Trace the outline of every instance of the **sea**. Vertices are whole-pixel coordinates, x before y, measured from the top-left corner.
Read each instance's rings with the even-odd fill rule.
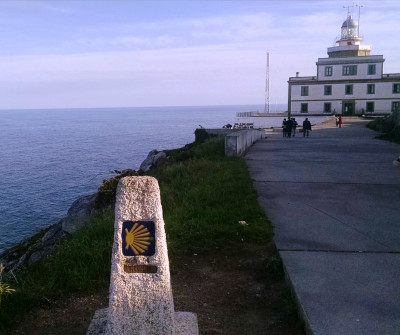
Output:
[[[194,141],[194,130],[201,126],[207,128],[219,128],[228,123],[234,124],[236,113],[263,110],[263,105],[242,105],[236,106],[152,107],[122,108],[78,109],[28,110],[0,110],[0,253],[39,231],[56,223],[65,216],[70,206],[78,197],[96,192],[102,181],[115,175],[115,170],[133,169],[138,170],[141,163],[152,149],[162,150],[177,148]]]

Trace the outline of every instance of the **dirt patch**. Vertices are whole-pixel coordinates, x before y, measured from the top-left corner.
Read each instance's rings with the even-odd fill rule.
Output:
[[[195,312],[198,316],[200,332],[205,335],[227,334],[231,335],[248,334],[257,335],[274,334],[304,334],[302,326],[297,317],[296,311],[288,289],[284,281],[283,271],[273,243],[267,246],[258,246],[246,244],[231,246],[224,249],[217,249],[207,255],[198,252],[175,260],[172,267],[173,271],[173,287],[176,310]]]
[[[230,334],[275,335],[304,334],[303,328],[297,317],[296,311],[288,289],[284,281],[282,268],[273,243],[266,246],[259,246],[246,244],[232,245],[223,249],[217,248],[213,250],[197,250],[186,255],[172,257],[171,272],[175,310],[193,312],[197,314],[199,321],[200,334],[207,335]],[[108,290],[93,295],[81,297],[74,295],[63,301],[54,301],[43,307],[26,315],[22,323],[3,334],[58,335],[66,335],[85,334],[95,310],[106,307],[108,303]]]
[[[44,306],[31,312],[25,316],[21,323],[7,330],[4,334],[39,335],[66,335],[85,334],[93,316],[95,310],[108,306],[108,292],[99,292],[89,296],[80,296],[74,295],[65,300],[50,301]]]

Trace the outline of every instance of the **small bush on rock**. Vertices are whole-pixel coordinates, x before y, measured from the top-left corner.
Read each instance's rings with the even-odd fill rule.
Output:
[[[96,205],[95,205],[97,209],[106,208],[114,205],[116,200],[116,192],[118,183],[121,178],[128,176],[138,176],[138,173],[134,170],[128,169],[123,171],[117,175],[107,180],[103,180],[103,184],[98,188],[98,195],[96,199]]]
[[[2,273],[4,269],[3,263],[2,265],[0,262],[0,306],[1,304],[2,298],[6,295],[15,292],[15,290],[10,287],[7,283],[3,283],[2,277]]]

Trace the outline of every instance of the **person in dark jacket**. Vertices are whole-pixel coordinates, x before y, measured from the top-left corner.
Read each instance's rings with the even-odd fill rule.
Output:
[[[286,137],[287,133],[287,121],[285,117],[282,123],[283,135],[283,137]]]
[[[290,117],[289,117],[287,121],[286,126],[287,135],[289,138],[292,137],[293,121]]]
[[[286,127],[287,137],[291,138],[292,132],[293,122],[290,117],[289,117],[286,123]]]
[[[311,124],[307,117],[303,123],[303,137],[307,136],[308,138],[309,134],[309,131],[313,130],[311,128]]]
[[[293,128],[292,136],[295,137],[296,129],[296,128],[298,124],[296,120],[294,119],[296,118],[292,118],[292,130]]]

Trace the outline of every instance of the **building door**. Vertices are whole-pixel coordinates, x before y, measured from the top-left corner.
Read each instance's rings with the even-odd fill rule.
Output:
[[[343,107],[342,114],[348,116],[354,115],[354,109],[355,103],[353,102],[343,102],[342,105]]]

